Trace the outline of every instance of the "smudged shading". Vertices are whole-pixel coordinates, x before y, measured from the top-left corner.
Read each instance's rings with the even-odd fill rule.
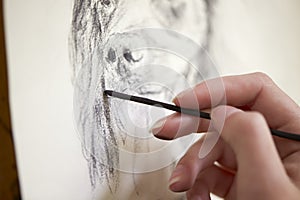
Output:
[[[128,49],[124,50],[124,51],[123,55],[125,59],[129,62],[137,62],[141,60],[142,58],[143,57],[136,59],[138,58],[134,58],[131,51]]]
[[[70,47],[70,58],[73,69],[73,80],[76,91],[74,97],[77,113],[76,122],[78,126],[78,130],[82,138],[84,154],[88,162],[91,184],[94,187],[105,178],[111,191],[116,189],[117,178],[116,167],[118,164],[118,153],[115,147],[118,144],[112,130],[109,112],[109,107],[107,101],[103,96],[101,92],[106,85],[102,74],[94,68],[99,68],[100,61],[94,62],[94,54],[102,44],[104,35],[110,21],[114,14],[118,1],[108,0],[98,1],[100,0],[75,0],[73,8],[72,28],[69,41]],[[114,50],[110,49],[106,57],[109,62],[116,62],[116,56]],[[102,88],[97,87],[98,81]]]
[[[110,48],[107,55],[107,61],[111,62],[115,62],[116,60],[116,55],[115,51],[111,48]]]

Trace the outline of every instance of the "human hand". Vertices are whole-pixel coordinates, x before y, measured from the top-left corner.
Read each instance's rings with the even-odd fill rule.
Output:
[[[300,142],[270,136],[269,128],[291,132],[300,133],[300,107],[278,88],[269,77],[261,73],[255,73],[246,75],[223,77],[227,104],[230,106],[220,106],[213,108],[211,114],[213,126],[221,133],[219,140],[206,157],[199,159],[199,151],[204,141],[203,137],[191,147],[178,163],[170,179],[170,190],[177,192],[187,191],[187,199],[210,199],[208,194],[213,193],[226,199],[299,199],[300,195]],[[201,83],[192,89],[185,91],[177,96],[174,101],[176,105],[190,108],[205,109],[213,107],[210,95],[218,96],[221,92],[216,88],[210,92],[205,83]],[[160,127],[154,125],[153,132],[157,137],[170,139],[189,134],[189,129],[179,129],[180,125],[186,127],[195,126],[195,117],[185,116],[182,123],[180,113],[176,113],[162,120],[157,124],[164,125]],[[202,120],[197,128],[200,133],[208,129],[208,121]],[[196,101],[192,100],[191,95],[196,95]],[[243,111],[233,107],[243,108],[248,111]],[[225,122],[221,117],[226,113]],[[219,96],[220,101],[225,97]]]

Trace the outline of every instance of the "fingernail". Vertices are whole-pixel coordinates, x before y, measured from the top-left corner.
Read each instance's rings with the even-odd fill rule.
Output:
[[[175,191],[179,189],[175,185],[181,181],[184,170],[184,166],[182,165],[178,165],[173,172],[169,181],[169,185],[170,189]]]
[[[163,127],[166,121],[166,118],[162,118],[164,119],[161,119],[154,123],[150,129],[150,130],[154,135],[158,134]]]
[[[193,93],[193,88],[188,88],[190,89],[187,89],[179,93],[178,95],[173,98],[172,102],[176,104],[177,103],[179,102],[179,99],[183,97],[192,93]]]

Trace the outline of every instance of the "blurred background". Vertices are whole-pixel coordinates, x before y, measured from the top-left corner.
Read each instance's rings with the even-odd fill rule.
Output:
[[[217,64],[221,75],[246,73],[256,71],[266,72],[281,88],[300,105],[300,79],[299,81],[300,70],[300,0],[289,0],[285,1],[275,0],[266,0],[262,1],[254,0],[233,0],[229,1],[216,0],[213,12],[214,12],[212,34],[213,32],[211,55]]]

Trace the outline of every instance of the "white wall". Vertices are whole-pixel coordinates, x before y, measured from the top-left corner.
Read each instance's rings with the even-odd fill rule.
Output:
[[[277,84],[300,105],[300,19],[300,1],[296,0],[288,0],[284,1],[278,0],[266,0],[262,1],[256,0],[234,0],[228,1],[222,0],[218,0],[215,7],[215,19],[213,47],[213,52],[212,56],[219,66],[221,74],[236,74],[257,71],[262,71],[270,75]]]

